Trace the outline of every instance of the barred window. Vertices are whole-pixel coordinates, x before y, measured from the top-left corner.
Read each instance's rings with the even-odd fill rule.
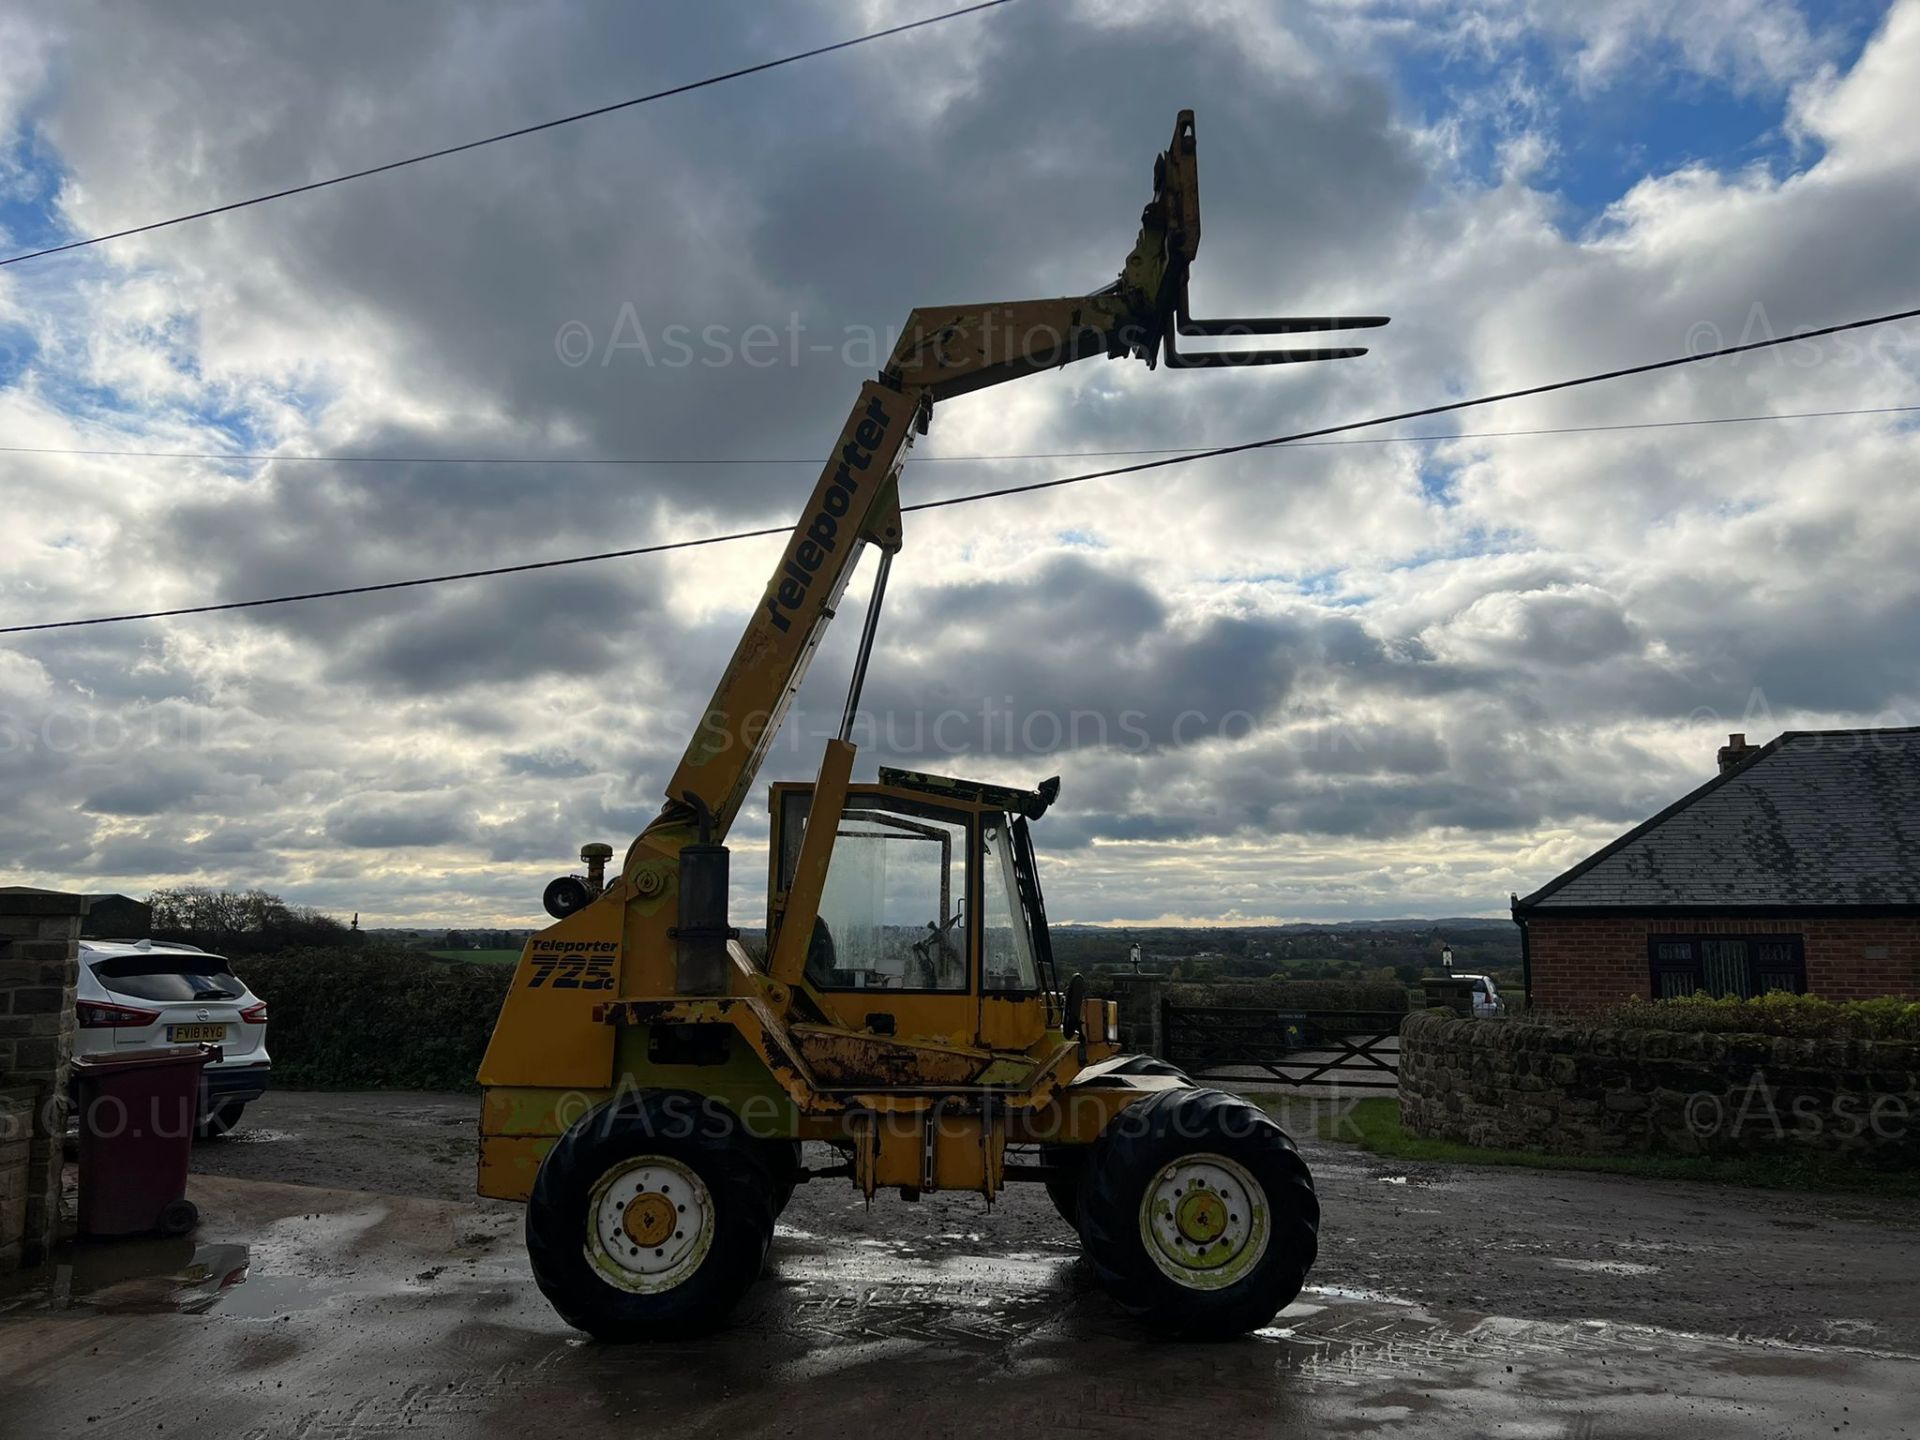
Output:
[[[1696,936],[1654,936],[1649,941],[1651,992],[1654,999],[1673,998],[1699,993],[1746,998],[1774,991],[1806,992],[1803,938],[1797,935],[1733,936],[1700,935]]]

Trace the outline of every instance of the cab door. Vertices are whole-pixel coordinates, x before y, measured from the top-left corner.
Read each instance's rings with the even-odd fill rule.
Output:
[[[872,786],[850,786],[837,825],[825,883],[807,950],[805,982],[849,1026],[911,1039],[965,1047],[979,1046],[978,971],[979,820],[975,811]],[[786,902],[811,806],[811,786],[775,786],[769,935],[787,923]]]

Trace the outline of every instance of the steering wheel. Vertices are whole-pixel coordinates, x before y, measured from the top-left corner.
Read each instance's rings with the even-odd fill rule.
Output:
[[[934,956],[936,945],[941,951],[950,953],[951,948],[946,941],[947,934],[962,920],[962,911],[957,910],[943,922],[929,921],[926,925],[926,934],[917,940],[910,942],[910,948],[918,961],[920,988],[934,988],[938,983],[938,971]]]

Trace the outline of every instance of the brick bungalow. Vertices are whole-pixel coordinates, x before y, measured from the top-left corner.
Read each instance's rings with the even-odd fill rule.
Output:
[[[1528,896],[1512,900],[1512,914],[1521,928],[1525,986],[1531,1006],[1550,1011],[1590,1010],[1636,996],[1658,998],[1695,993],[1752,995],[1779,988],[1842,1000],[1890,995],[1920,998],[1920,728],[1788,732],[1757,749],[1735,734],[1721,751],[1719,775]]]

